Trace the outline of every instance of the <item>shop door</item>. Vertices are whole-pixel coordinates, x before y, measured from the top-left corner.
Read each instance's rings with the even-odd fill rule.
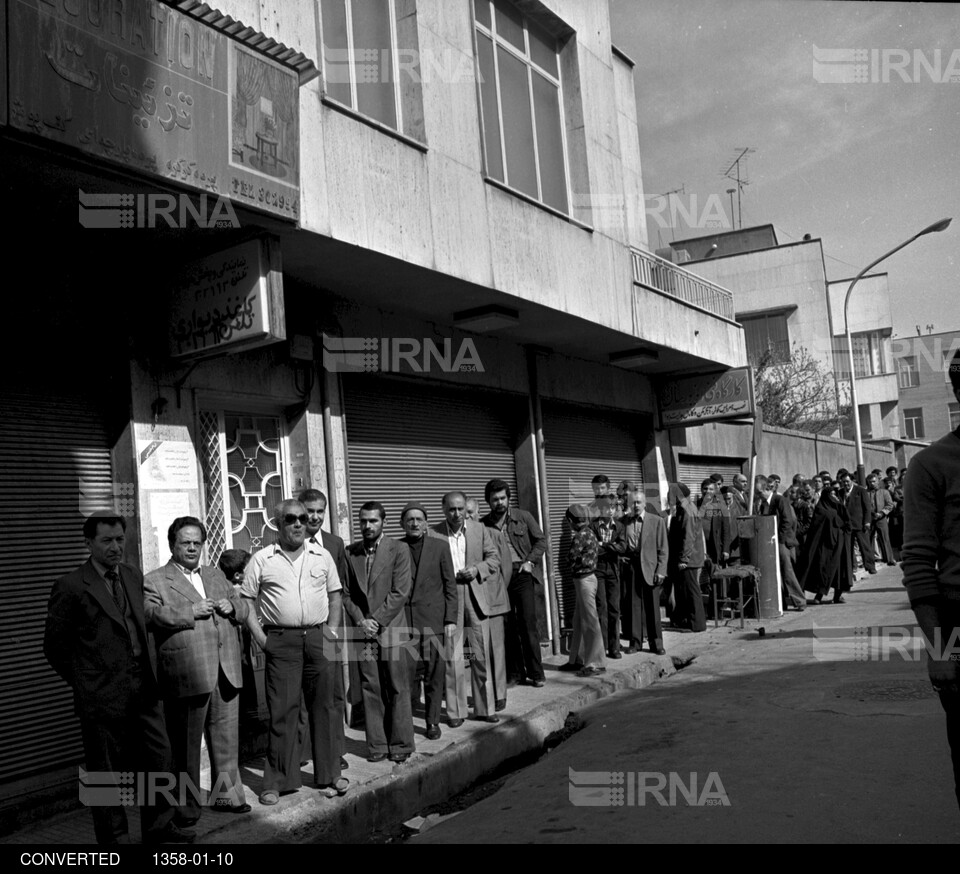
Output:
[[[593,476],[603,474],[609,478],[614,490],[622,479],[642,484],[642,453],[650,429],[649,420],[639,416],[590,408],[562,406],[545,403],[543,409],[543,421],[551,539],[556,570],[560,577],[557,589],[562,629],[571,629],[576,596],[567,558],[571,541],[571,531],[565,520],[566,509],[573,503],[590,504],[594,499],[591,483]]]
[[[0,797],[23,793],[15,782],[40,772],[53,772],[78,764],[82,759],[82,743],[69,686],[49,667],[42,650],[48,600],[54,582],[89,558],[82,534],[83,519],[98,510],[112,510],[129,517],[134,509],[133,484],[113,484],[107,426],[90,400],[76,396],[59,397],[50,393],[20,394],[3,391],[0,400],[0,612]]]
[[[401,537],[400,511],[408,501],[419,501],[427,508],[429,525],[442,522],[441,497],[450,490],[462,490],[479,501],[481,516],[489,510],[484,500],[484,486],[489,479],[500,478],[509,483],[512,495],[517,495],[514,451],[519,425],[526,418],[527,399],[511,396],[459,391],[433,385],[415,386],[399,381],[377,381],[360,376],[344,380],[352,531],[355,538],[359,537],[357,522],[359,506],[372,499],[383,503],[387,514],[385,532],[390,537]]]
[[[678,455],[678,480],[688,486],[694,498],[699,498],[701,491],[701,483],[715,473],[723,475],[723,485],[732,485],[733,476],[742,472],[742,460],[731,458]]]

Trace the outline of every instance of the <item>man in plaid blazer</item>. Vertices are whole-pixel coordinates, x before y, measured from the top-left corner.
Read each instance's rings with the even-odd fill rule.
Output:
[[[217,567],[200,567],[201,551],[207,535],[203,524],[194,517],[179,517],[169,526],[168,537],[172,557],[168,564],[146,575],[144,582],[144,606],[147,625],[153,633],[157,644],[158,674],[166,721],[177,772],[188,775],[193,787],[199,787],[201,738],[206,735],[213,782],[210,801],[215,812],[249,813],[239,773],[238,760],[239,732],[239,692],[242,685],[240,640],[237,629],[245,621],[249,608]],[[200,804],[196,792],[188,791],[177,819],[178,825],[190,825],[200,818]]]

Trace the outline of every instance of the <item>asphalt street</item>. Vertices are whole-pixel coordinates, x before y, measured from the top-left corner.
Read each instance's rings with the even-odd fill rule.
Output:
[[[758,635],[758,622],[742,632],[737,627],[680,672],[648,688],[618,693],[580,711],[586,727],[535,764],[511,776],[498,792],[411,840],[415,843],[503,842],[716,843],[902,842],[953,843],[960,841],[960,814],[954,794],[942,710],[926,679],[926,668],[914,642],[920,640],[897,568],[885,568],[858,583],[842,605],[824,604],[767,624],[765,636]]]

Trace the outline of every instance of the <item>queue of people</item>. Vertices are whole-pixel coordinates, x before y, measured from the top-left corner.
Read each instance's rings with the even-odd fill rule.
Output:
[[[402,539],[384,537],[385,508],[373,500],[358,509],[360,540],[350,545],[321,529],[328,500],[313,488],[275,508],[277,542],[252,554],[228,549],[216,568],[200,566],[207,531],[199,518],[176,518],[168,531],[171,560],[145,576],[123,561],[126,523],[121,516],[96,514],[83,523],[90,560],[52,588],[44,647],[49,662],[73,688],[88,770],[171,773],[182,791],[145,798],[142,823],[145,842],[190,842],[203,810],[237,815],[249,812],[239,774],[239,700],[250,674],[250,640],[264,650],[269,735],[260,804],[270,806],[302,786],[301,764],[312,758],[316,789],[328,799],[345,795],[351,784],[344,772],[345,659],[357,661],[369,761],[405,762],[415,750],[414,712],[422,688],[425,737],[439,739],[443,704],[450,729],[470,717],[468,691],[474,719],[495,724],[515,684],[545,685],[535,598],[547,538],[532,514],[513,505],[508,483],[495,478],[485,486],[486,516],[461,490],[445,493],[435,519],[424,504],[410,501],[401,512]],[[683,483],[671,486],[667,517],[647,501],[642,487],[625,480],[614,490],[606,475],[593,478],[594,502],[570,506],[568,569],[577,595],[567,669],[589,678],[605,671],[607,661],[642,649],[664,655],[661,605],[673,631],[705,631],[703,569],[739,563],[738,518],[748,515],[747,478],[738,473],[728,487],[718,474],[704,481],[697,502]],[[777,516],[785,600],[797,610],[806,608],[806,589],[818,605],[832,588],[835,603],[852,587],[855,546],[868,572],[874,572],[873,540],[889,564],[897,559],[902,529],[902,476],[888,469],[883,487],[875,470],[865,491],[842,469],[835,480],[823,471],[809,480],[798,475],[784,496],[777,475],[756,477],[754,514]],[[123,807],[93,807],[96,836],[101,844],[130,840]],[[201,738],[209,750],[213,785],[204,805],[199,791]]]

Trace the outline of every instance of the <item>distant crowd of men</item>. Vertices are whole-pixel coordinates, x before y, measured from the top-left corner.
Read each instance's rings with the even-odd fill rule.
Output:
[[[385,508],[374,500],[359,507],[359,540],[351,545],[322,529],[328,500],[313,488],[275,508],[277,542],[252,554],[228,549],[216,568],[200,566],[207,531],[199,518],[179,517],[169,527],[170,561],[145,576],[123,561],[126,523],[121,515],[95,514],[83,522],[89,560],[56,583],[50,596],[44,646],[48,661],[73,689],[87,771],[170,774],[180,792],[154,791],[141,800],[143,841],[190,843],[202,811],[199,792],[201,740],[205,738],[213,776],[207,809],[228,814],[249,813],[238,769],[239,711],[243,655],[242,628],[264,650],[269,736],[260,803],[269,807],[301,787],[301,763],[312,757],[316,786],[329,799],[346,794],[344,663],[357,663],[369,761],[405,762],[415,750],[413,715],[422,683],[425,738],[439,739],[442,704],[449,728],[458,728],[468,716],[468,691],[476,720],[498,722],[511,685],[545,685],[536,607],[547,538],[532,514],[513,505],[509,484],[494,478],[485,485],[486,516],[461,490],[445,493],[437,522],[418,501],[402,507],[402,539],[384,537]],[[960,598],[960,431],[919,453],[909,470],[873,470],[862,489],[846,469],[807,478],[798,473],[782,495],[778,475],[756,476],[754,505],[750,509],[746,477],[737,473],[729,486],[718,473],[703,481],[696,502],[685,484],[670,486],[667,517],[647,501],[642,485],[623,480],[615,490],[606,475],[593,477],[593,502],[572,504],[565,514],[566,570],[574,582],[576,603],[567,669],[589,678],[605,671],[605,660],[641,650],[645,637],[651,652],[664,655],[661,602],[673,631],[705,631],[703,571],[738,566],[744,559],[739,520],[748,515],[776,516],[784,603],[797,611],[821,602],[831,589],[837,604],[855,581],[855,550],[868,573],[876,573],[876,552],[890,566],[904,557],[905,583],[924,634],[957,633]],[[931,660],[930,674],[947,714],[955,771],[960,760],[959,654]],[[123,805],[91,807],[99,843],[129,841]],[[960,400],[960,352],[949,374]]]

